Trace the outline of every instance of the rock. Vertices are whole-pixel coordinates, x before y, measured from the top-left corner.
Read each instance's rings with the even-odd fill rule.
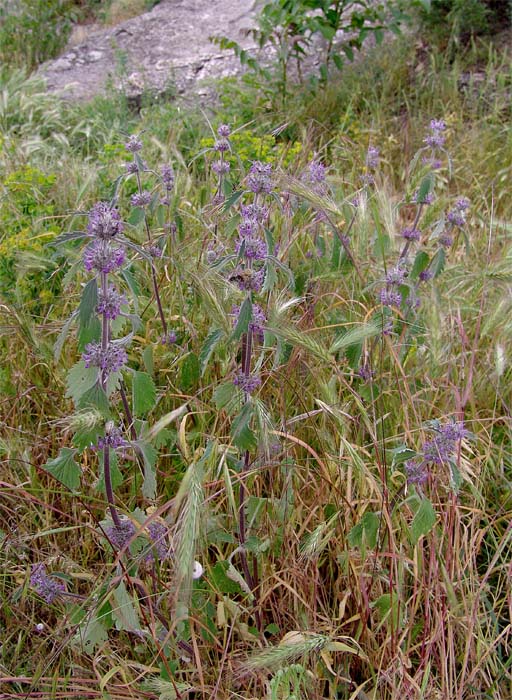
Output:
[[[48,89],[70,99],[87,100],[112,88],[122,91],[137,103],[145,90],[164,93],[172,86],[174,92],[185,94],[195,89],[201,80],[234,75],[242,72],[238,59],[229,51],[222,51],[210,41],[210,35],[227,36],[235,40],[245,48],[253,48],[253,41],[247,37],[247,30],[254,26],[253,6],[255,0],[163,0],[150,11],[108,29],[95,30],[77,45],[70,44],[61,56],[42,65],[38,72],[46,78]],[[200,92],[205,94],[205,87],[200,87]]]

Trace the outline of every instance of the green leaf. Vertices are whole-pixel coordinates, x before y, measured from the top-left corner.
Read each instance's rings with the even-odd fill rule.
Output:
[[[86,392],[92,388],[97,381],[98,377],[98,369],[95,367],[86,368],[83,360],[80,360],[68,371],[66,383],[66,398],[72,398],[75,404],[78,405],[79,400]]]
[[[242,451],[255,449],[257,445],[257,439],[254,431],[250,428],[250,424],[253,414],[253,405],[249,400],[243,407],[241,411],[233,421],[231,429],[231,435],[233,439],[233,443]]]
[[[242,588],[238,583],[227,576],[227,572],[230,566],[229,561],[218,561],[212,569],[211,569],[209,577],[212,586],[220,592],[220,593],[230,595],[242,593]]]
[[[135,227],[144,221],[145,215],[144,209],[141,207],[135,207],[131,212],[128,218],[128,223]]]
[[[433,273],[434,278],[438,277],[443,271],[445,267],[446,259],[446,255],[444,249],[439,248],[434,256],[432,260],[431,266],[430,268]]]
[[[428,534],[432,529],[436,521],[436,514],[432,504],[429,499],[423,497],[416,512],[411,525],[411,535],[414,544],[417,544],[420,538]]]
[[[81,469],[74,459],[77,450],[69,448],[61,448],[58,456],[52,460],[47,461],[43,468],[55,477],[59,482],[63,484],[72,491],[78,491],[80,484]]]
[[[419,251],[416,255],[410,275],[410,279],[417,279],[420,273],[425,270],[428,266],[430,261],[428,254],[423,251]]]
[[[380,523],[379,517],[374,512],[366,512],[361,519],[350,531],[348,535],[348,544],[353,547],[357,546],[363,550],[367,545],[372,549],[376,547],[378,534]]]
[[[340,55],[334,54],[332,58],[334,64],[338,70],[342,70],[344,66],[344,62]],[[351,47],[347,46],[343,48],[347,57],[351,61],[353,61],[354,55]]]
[[[181,367],[180,382],[180,388],[186,393],[196,386],[200,378],[200,367],[199,360],[196,354],[192,353],[189,353],[184,360]]]
[[[123,580],[113,592],[112,609],[112,615],[115,621],[116,629],[134,632],[140,630],[140,622],[132,599],[129,595]]]
[[[154,373],[154,369],[153,350],[151,344],[144,349],[143,354],[143,359],[144,365],[148,374],[153,375]]]
[[[83,352],[87,344],[94,341],[99,341],[101,337],[101,323],[98,317],[94,316],[86,323],[80,324],[78,334],[78,351]]]
[[[99,381],[97,380],[94,385],[81,396],[78,402],[77,406],[79,409],[94,408],[98,410],[105,419],[109,419],[111,416],[109,402],[106,393],[102,388]]]
[[[91,319],[95,314],[98,301],[98,292],[97,279],[93,278],[85,285],[79,305],[79,317],[80,325],[88,325]]]
[[[231,340],[236,340],[240,339],[243,334],[247,333],[249,324],[252,318],[252,304],[251,300],[248,296],[244,301],[240,308],[240,309],[236,326],[231,336]]]
[[[403,444],[389,451],[392,456],[392,465],[393,467],[398,465],[417,456],[417,453]]]
[[[133,374],[132,385],[133,412],[135,416],[140,416],[153,409],[156,404],[156,387],[150,375],[144,372],[135,371]]]
[[[429,172],[421,181],[418,191],[417,198],[418,203],[424,202],[426,197],[432,190],[434,186],[435,178],[433,172]]]
[[[73,641],[81,645],[86,653],[93,654],[95,649],[105,644],[108,640],[108,634],[106,629],[100,620],[97,615],[90,615],[79,627]]]
[[[79,452],[91,447],[91,445],[97,444],[99,438],[104,435],[105,429],[103,420],[99,423],[95,423],[89,426],[83,426],[77,429],[73,437],[72,442]]]
[[[201,373],[201,377],[204,374],[210,358],[215,348],[224,335],[224,331],[221,329],[216,329],[209,333],[199,353],[199,361]]]
[[[216,387],[213,394],[213,399],[218,410],[227,407],[237,392],[237,389],[233,382],[226,382]]]
[[[228,211],[231,207],[235,205],[236,203],[244,193],[243,190],[241,191],[236,191],[225,201],[224,206],[223,208],[224,212]]]
[[[459,493],[462,481],[462,477],[459,469],[455,461],[451,460],[449,461],[450,469],[450,485],[455,494]]]
[[[150,443],[140,440],[135,443],[135,446],[143,457],[144,467],[144,478],[142,488],[142,494],[145,498],[152,499],[156,498],[156,491],[157,487],[155,467],[158,455],[157,451]]]

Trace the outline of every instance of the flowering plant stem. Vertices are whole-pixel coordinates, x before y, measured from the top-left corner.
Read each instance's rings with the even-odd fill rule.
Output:
[[[167,335],[167,326],[159,292],[158,283],[155,267],[153,261],[151,261],[151,270],[153,290],[162,326],[162,330],[165,338]],[[151,232],[145,207],[144,209],[144,223],[148,242],[151,244],[152,240]],[[139,172],[137,170],[136,174],[138,191],[141,196],[143,191]]]
[[[109,445],[105,444],[103,448],[103,465],[105,489],[107,500],[113,521],[116,527],[121,527],[121,522],[115,504],[112,482],[110,463]],[[106,353],[110,338],[110,323],[106,311],[102,312],[102,335],[101,340],[102,350]],[[101,287],[105,299],[108,293],[108,276],[106,272],[101,272]],[[107,374],[105,370],[101,370],[101,384],[103,391],[107,391]]]

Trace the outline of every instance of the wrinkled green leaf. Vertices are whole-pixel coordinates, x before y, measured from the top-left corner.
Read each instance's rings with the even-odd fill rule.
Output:
[[[83,360],[80,360],[68,371],[66,383],[67,387],[66,392],[66,398],[72,398],[76,406],[81,397],[94,386],[98,378],[98,371],[96,367],[92,367],[86,368]]]
[[[140,630],[140,622],[133,601],[126,588],[124,581],[113,591],[112,602],[112,615],[115,621],[116,629],[134,632]]]
[[[157,395],[156,392],[156,387],[150,375],[145,372],[136,371],[133,373],[132,386],[133,412],[135,416],[140,416],[147,412],[152,410],[156,404]]]
[[[184,392],[188,392],[196,386],[200,378],[200,367],[199,360],[196,354],[190,352],[185,358],[181,366],[180,381],[180,387]]]
[[[231,434],[234,444],[242,451],[255,449],[257,445],[257,439],[254,431],[250,428],[250,424],[253,414],[253,406],[251,402],[247,402],[243,407],[241,411],[233,421],[231,429]]]
[[[85,285],[79,305],[79,320],[81,325],[87,325],[95,314],[98,301],[98,292],[97,279],[93,278]]]
[[[221,329],[216,329],[209,333],[202,347],[199,356],[199,360],[201,373],[201,377],[204,374],[210,358],[215,348],[224,335],[224,331]]]
[[[51,460],[47,461],[43,468],[55,477],[61,483],[71,490],[76,492],[79,488],[80,484],[81,469],[75,460],[76,450],[67,447],[61,449],[57,457]]]
[[[144,466],[144,478],[142,488],[142,494],[145,498],[152,499],[156,498],[156,491],[157,487],[155,467],[158,455],[157,450],[149,443],[139,439],[135,444],[143,458]]]
[[[240,339],[243,334],[247,333],[249,324],[252,318],[252,304],[251,299],[247,297],[241,306],[236,325],[231,337],[231,340],[236,340]]]
[[[416,544],[422,536],[426,535],[431,531],[435,524],[436,520],[436,514],[432,504],[429,499],[423,498],[414,516],[411,526],[411,534],[413,543]]]

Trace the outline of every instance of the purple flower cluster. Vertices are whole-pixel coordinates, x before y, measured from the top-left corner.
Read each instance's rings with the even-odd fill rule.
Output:
[[[301,180],[306,184],[317,194],[324,197],[328,191],[328,186],[326,180],[326,169],[324,164],[319,161],[314,159],[309,164],[307,169],[302,175]]]
[[[263,333],[267,318],[259,304],[252,304],[252,318],[248,325],[248,329],[256,335],[261,336]],[[235,326],[237,325],[241,307],[238,304],[232,307],[232,314],[234,319],[233,324]]]
[[[160,520],[156,520],[147,525],[147,530],[152,546],[152,551],[149,552],[146,557],[146,562],[150,564],[155,562],[155,554],[159,561],[164,561],[170,557],[171,551],[168,539],[169,532],[165,523]]]
[[[428,479],[429,474],[428,465],[425,461],[409,460],[405,462],[405,471],[408,484],[412,485],[423,486]]]
[[[263,163],[260,161],[254,161],[247,176],[246,181],[248,189],[255,194],[270,194],[273,188],[272,175],[272,168],[270,164]]]
[[[399,262],[396,266],[389,270],[386,276],[386,283],[389,285],[402,285],[407,275],[407,270],[402,262]]]
[[[470,205],[470,201],[465,197],[460,197],[455,203],[452,209],[448,212],[447,217],[448,222],[452,224],[453,226],[462,227],[465,225],[466,221],[467,211]]]
[[[419,241],[421,238],[421,232],[418,228],[408,227],[403,229],[400,234],[402,238],[408,241]]]
[[[380,303],[384,306],[391,307],[395,307],[399,308],[401,304],[402,300],[402,296],[400,292],[386,287],[379,290],[379,297]]]
[[[428,192],[420,201],[419,196],[419,189],[417,189],[414,194],[413,197],[413,202],[417,204],[424,204],[428,205],[432,204],[435,198],[435,196],[433,192]]]
[[[443,149],[446,139],[444,132],[446,128],[446,123],[442,120],[431,119],[429,126],[429,132],[423,140],[426,148],[430,148],[430,156],[424,156],[422,160],[425,164],[430,166],[434,171],[441,167],[442,163],[438,156],[437,151]]]
[[[98,295],[98,303],[96,309],[97,313],[105,315],[108,318],[112,320],[116,319],[121,313],[121,307],[127,303],[127,299],[125,295],[119,292],[114,285],[110,285],[105,294],[102,288],[100,289]]]
[[[173,168],[170,164],[167,164],[162,166],[161,170],[161,174],[162,182],[165,188],[169,192],[173,188],[175,181],[175,176]]]
[[[408,460],[405,464],[406,475],[409,483],[420,485],[424,484],[428,478],[429,472],[429,465],[433,465],[442,466],[448,464],[455,454],[458,446],[461,440],[469,436],[469,431],[467,431],[462,422],[453,421],[443,424],[439,424],[434,427],[435,433],[433,438],[424,442],[419,457],[412,460]]]
[[[236,283],[238,287],[241,291],[252,291],[258,293],[261,291],[264,283],[265,275],[264,269],[256,270],[246,267],[246,268],[239,266],[233,272],[230,276],[230,280]]]
[[[30,578],[30,585],[49,605],[59,596],[66,591],[66,587],[64,583],[48,575],[44,564],[40,563],[33,566]]]
[[[446,123],[442,120],[437,120],[433,119],[430,121],[429,130],[430,132],[423,140],[425,144],[429,147],[433,149],[437,148],[441,148],[444,146],[446,139],[443,132],[444,132],[446,128]]]
[[[151,201],[152,197],[150,192],[146,191],[142,191],[131,196],[131,203],[133,207],[145,207],[149,205]]]
[[[357,369],[357,375],[364,381],[369,381],[375,376],[375,372],[368,363],[364,363]]]
[[[86,345],[82,358],[86,367],[97,367],[102,370],[105,377],[122,369],[128,359],[127,352],[123,346],[110,342],[104,350],[100,342],[91,342]]]
[[[228,139],[226,138],[221,138],[216,141],[214,145],[214,150],[218,152],[219,153],[224,153],[230,150],[230,143]]]
[[[141,150],[143,146],[141,141],[137,135],[131,135],[125,145],[126,150],[133,154],[137,153]]]
[[[241,235],[235,245],[235,252],[248,260],[264,260],[268,255],[267,246],[265,241],[258,237],[243,236]]]
[[[91,237],[103,240],[110,240],[123,231],[123,225],[118,210],[105,202],[97,202],[90,211],[87,229],[87,234]]]
[[[261,379],[259,375],[254,374],[250,375],[246,375],[243,371],[238,372],[233,381],[233,384],[238,387],[246,393],[249,394],[253,393],[261,384]]]
[[[134,174],[138,172],[139,172],[139,166],[138,161],[135,160],[124,163],[124,167],[126,172],[126,174]]]
[[[177,339],[177,335],[175,331],[173,330],[169,330],[166,335],[163,335],[161,339],[161,344],[164,345],[173,345],[176,343]]]
[[[109,422],[107,424],[104,437],[100,437],[96,446],[96,449],[101,450],[108,448],[116,449],[128,446],[128,443],[123,436],[121,429]]]
[[[212,167],[213,172],[219,176],[222,176],[226,174],[230,171],[230,163],[227,161],[221,159],[213,162],[211,167]]]
[[[377,168],[379,164],[380,158],[380,149],[374,146],[369,145],[366,156],[366,167],[371,170],[373,170]]]
[[[95,270],[101,273],[110,273],[123,265],[125,258],[125,253],[123,249],[115,246],[109,241],[100,239],[95,241],[85,249],[83,258],[84,266],[87,271]]]
[[[228,138],[231,134],[231,129],[229,125],[225,124],[220,124],[217,130],[217,133],[220,138]]]
[[[135,536],[136,528],[133,522],[124,516],[118,526],[114,524],[110,525],[105,528],[105,533],[115,549],[120,550],[124,548],[132,539]]]
[[[231,147],[229,139],[231,132],[229,125],[225,124],[221,124],[217,130],[218,139],[214,142],[214,151],[219,154],[220,158],[212,162],[211,167],[213,172],[218,176],[219,180],[216,194],[214,198],[214,204],[221,204],[224,200],[222,189],[222,181],[224,177],[230,170],[230,163],[225,160],[225,154],[231,150]]]

